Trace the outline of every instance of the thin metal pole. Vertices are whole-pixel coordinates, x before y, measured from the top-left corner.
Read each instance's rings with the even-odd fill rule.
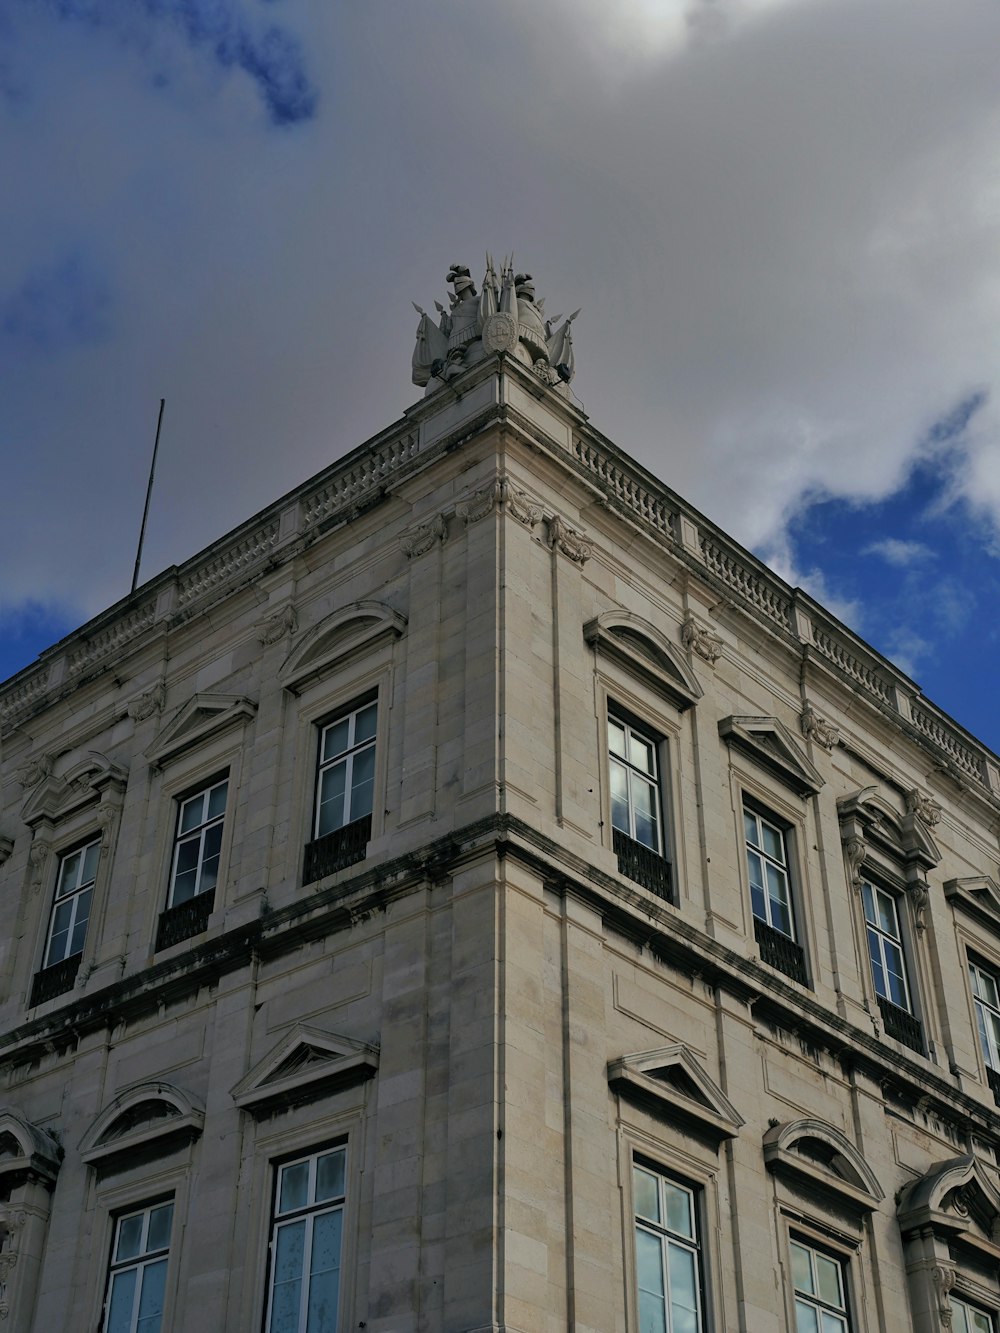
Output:
[[[155,472],[156,461],[165,404],[165,399],[161,398],[160,403],[156,432],[143,514],[133,575],[130,592],[134,593],[137,587],[143,546],[151,494]]]

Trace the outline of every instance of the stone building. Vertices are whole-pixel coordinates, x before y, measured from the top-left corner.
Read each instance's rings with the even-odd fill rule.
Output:
[[[164,572],[0,687],[0,1319],[5,1329],[159,1333],[486,1331],[1000,1333],[1000,886],[997,881],[1000,761],[923,697],[918,687],[800,590],[791,588],[592,427],[571,399],[571,320],[553,329],[528,277],[490,267],[481,295],[461,265],[439,324],[422,315],[413,376],[429,390],[404,418],[180,567]]]

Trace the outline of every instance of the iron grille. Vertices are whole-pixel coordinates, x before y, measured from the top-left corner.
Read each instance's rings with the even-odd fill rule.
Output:
[[[764,963],[803,985],[808,985],[805,963],[804,951],[801,945],[782,932],[777,930],[761,919],[754,917],[754,931],[761,959]]]
[[[368,843],[371,836],[372,817],[370,814],[311,842],[305,848],[303,883],[309,884],[365,859]]]
[[[35,974],[32,986],[30,1005],[36,1006],[67,992],[73,988],[80,964],[82,955],[78,953],[39,971]]]
[[[214,906],[214,892],[205,892],[167,909],[160,915],[155,949],[159,951],[179,942],[204,932]]]
[[[880,995],[877,997],[886,1033],[919,1054],[924,1054],[921,1023],[911,1013]]]
[[[619,872],[666,901],[672,903],[671,874],[670,863],[651,848],[631,838],[615,827],[613,833],[613,848],[617,858]]]

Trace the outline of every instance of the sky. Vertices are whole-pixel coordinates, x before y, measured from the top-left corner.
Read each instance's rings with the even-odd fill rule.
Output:
[[[1000,363],[1000,6],[991,0],[344,0],[7,0],[0,13],[0,476],[0,679],[129,590],[160,397],[167,401],[141,577],[181,561],[398,418],[420,393],[409,381],[416,303],[444,300],[448,266],[513,252],[553,311],[575,309],[576,393],[595,426],[894,661],[963,726],[1000,751]]]

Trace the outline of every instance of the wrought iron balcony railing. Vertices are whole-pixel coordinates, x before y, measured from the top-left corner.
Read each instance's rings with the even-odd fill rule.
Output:
[[[67,992],[73,988],[80,964],[82,955],[78,953],[38,971],[33,980],[30,1001],[32,1007],[38,1005]]]
[[[613,833],[613,848],[617,858],[619,872],[666,901],[672,903],[671,868],[670,863],[653,849],[631,838],[615,827]]]
[[[157,934],[156,952],[206,931],[214,904],[214,892],[205,892],[167,909],[160,915]]]
[[[997,1104],[1000,1105],[1000,1072],[987,1066],[987,1081]]]
[[[924,1049],[921,1022],[908,1011],[880,995],[877,998],[886,1034],[892,1037],[916,1052],[923,1055]]]
[[[803,985],[808,984],[805,962],[804,950],[798,942],[759,919],[754,917],[754,932],[761,959],[764,963]]]
[[[368,843],[371,836],[372,818],[370,814],[307,844],[304,857],[303,884],[309,884],[365,859]]]

